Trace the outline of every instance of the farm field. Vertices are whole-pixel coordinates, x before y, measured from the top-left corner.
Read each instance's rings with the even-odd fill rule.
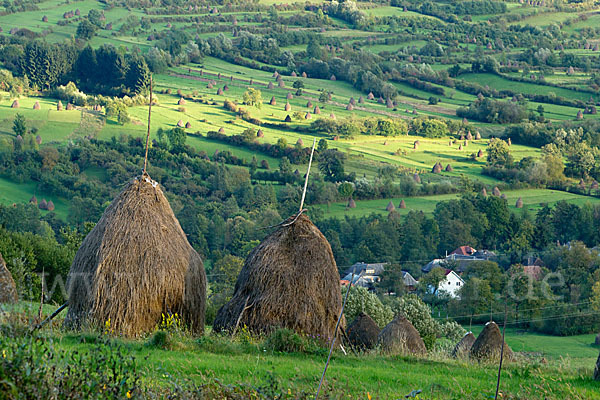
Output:
[[[386,207],[391,200],[396,207],[395,211],[401,215],[405,215],[412,211],[421,211],[427,214],[433,213],[438,202],[451,200],[460,197],[457,193],[440,195],[409,197],[389,199],[367,200],[356,201],[356,208],[353,209],[347,208],[347,202],[341,202],[318,206],[325,212],[325,215],[338,218],[351,217],[359,217],[363,215],[368,215],[372,213],[383,215],[387,215]],[[515,206],[517,199],[522,198],[524,204],[523,208],[534,213],[544,204],[553,205],[560,201],[564,201],[581,206],[588,204],[595,205],[600,204],[600,199],[595,197],[591,197],[546,189],[523,189],[521,190],[505,191],[501,193],[506,195],[510,210],[514,212],[520,212]],[[405,200],[406,208],[404,209],[398,208],[401,200]],[[488,188],[488,193],[491,193],[491,188]]]

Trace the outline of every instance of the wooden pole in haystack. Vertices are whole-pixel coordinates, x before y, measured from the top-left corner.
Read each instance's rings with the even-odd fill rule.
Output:
[[[150,129],[151,125],[151,108],[153,100],[153,79],[151,74],[150,79],[150,84],[149,93],[150,91],[149,100],[149,110],[148,119],[147,136],[145,154],[143,173],[142,175],[146,174],[148,156],[149,146]]]
[[[497,384],[495,396],[495,400],[498,400],[500,382],[501,378],[501,374],[503,359],[505,340],[505,333],[507,314],[507,301],[505,301],[504,320],[503,324],[502,337],[501,351],[500,358],[498,374],[497,380]]]
[[[353,270],[351,278],[345,298],[337,321],[336,326],[331,343],[329,352],[328,356],[318,387],[315,398],[315,400],[318,400],[319,395],[326,373],[328,367],[335,343],[336,338],[339,327],[343,314],[346,303],[347,302],[354,278],[355,274],[355,270]]]
[[[39,329],[41,328],[53,319],[59,314],[68,306],[68,302],[66,302],[61,306],[49,316],[42,322],[36,326],[35,325],[34,331],[35,329]]]
[[[305,181],[303,192],[299,209],[299,213],[302,213],[304,201],[305,201],[305,196],[306,194],[309,177],[310,170],[313,158],[316,142],[316,138],[314,138],[310,157],[307,171]]]

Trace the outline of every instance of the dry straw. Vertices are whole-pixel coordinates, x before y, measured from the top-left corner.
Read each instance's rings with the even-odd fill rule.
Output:
[[[15,283],[12,276],[10,272],[6,266],[5,261],[0,253],[0,303],[12,303],[18,300],[17,292]]]
[[[134,336],[153,331],[163,314],[179,314],[186,325],[194,332],[201,333],[204,328],[206,277],[201,258],[189,243],[161,189],[146,175],[139,179],[133,179],[108,207],[99,222],[84,240],[73,261],[67,283],[69,294],[69,309],[64,325],[73,329],[88,325],[94,327],[102,326],[109,321],[111,329],[116,333],[128,336]]]

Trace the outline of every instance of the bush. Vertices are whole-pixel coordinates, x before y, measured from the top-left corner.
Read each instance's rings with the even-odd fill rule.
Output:
[[[373,293],[369,292],[366,288],[360,287],[353,287],[350,292],[344,311],[348,324],[361,312],[368,314],[377,324],[381,328],[388,324],[394,318],[394,313],[390,307],[382,304],[379,298]],[[345,287],[342,291],[342,298],[345,297],[347,289]]]
[[[441,337],[446,338],[455,343],[459,341],[466,334],[466,330],[462,326],[456,322],[452,320],[448,320],[439,324],[440,326],[440,331]]]
[[[163,349],[169,349],[171,346],[171,336],[169,332],[162,330],[158,330],[151,336],[147,343],[148,348],[149,347]]]
[[[305,350],[305,345],[302,337],[291,329],[283,328],[279,328],[271,333],[268,337],[265,343],[265,347],[273,351],[289,353],[297,352],[301,352]]]

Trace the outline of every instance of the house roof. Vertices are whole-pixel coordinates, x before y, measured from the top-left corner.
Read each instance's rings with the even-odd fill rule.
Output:
[[[405,287],[406,286],[417,286],[418,282],[411,274],[406,271],[402,271],[402,275]]]
[[[425,273],[429,273],[432,269],[438,266],[444,262],[444,260],[442,259],[434,259],[424,266],[423,266],[421,270]]]
[[[353,270],[357,274],[367,270],[374,270],[373,275],[379,275],[384,272],[387,263],[374,263],[370,264],[361,262],[358,262],[351,266],[346,269],[346,274],[352,274]]]
[[[476,251],[475,249],[469,246],[460,246],[460,247],[456,249],[452,252],[450,254],[464,255],[466,256],[473,255]]]

